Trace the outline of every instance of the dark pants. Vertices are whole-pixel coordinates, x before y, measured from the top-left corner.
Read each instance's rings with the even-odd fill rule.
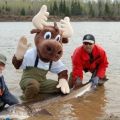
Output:
[[[0,89],[4,90],[3,91],[3,95],[1,96],[0,97],[1,107],[0,105],[0,110],[2,110],[6,104],[11,105],[19,103],[18,102],[18,101],[9,91],[5,83],[4,78],[2,75],[0,78]]]

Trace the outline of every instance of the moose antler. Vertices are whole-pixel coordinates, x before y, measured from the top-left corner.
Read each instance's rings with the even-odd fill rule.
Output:
[[[47,12],[47,6],[45,5],[43,5],[38,13],[33,17],[32,22],[35,27],[41,30],[42,30],[44,26],[47,26],[47,22],[46,22],[48,18],[49,14],[49,12]]]
[[[73,34],[73,29],[70,23],[70,18],[68,17],[63,18],[65,19],[60,20],[61,25],[60,30],[63,32],[62,36],[63,34],[63,38],[68,38],[72,36]]]
[[[43,5],[38,13],[33,17],[32,22],[34,26],[38,29],[42,30],[44,26],[48,26],[48,23],[46,22],[48,18],[49,14],[49,12],[47,12],[47,6],[45,5]],[[60,27],[61,32],[62,30],[62,34],[63,38],[68,38],[72,36],[73,32],[72,26],[71,26],[70,22],[70,18],[68,17],[66,17],[60,21],[61,26]]]

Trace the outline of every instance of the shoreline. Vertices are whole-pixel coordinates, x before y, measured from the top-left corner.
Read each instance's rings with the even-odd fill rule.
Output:
[[[75,16],[71,16],[70,18],[71,22],[81,22],[88,21],[95,22],[100,21],[103,22],[101,21],[106,22],[120,22],[120,17],[112,17],[114,18],[106,17],[89,17]],[[8,15],[0,15],[0,22],[31,22],[33,17],[34,16],[22,16]],[[57,16],[49,16],[48,20],[51,21],[57,21],[55,22],[61,21],[59,20],[64,18],[65,17]]]

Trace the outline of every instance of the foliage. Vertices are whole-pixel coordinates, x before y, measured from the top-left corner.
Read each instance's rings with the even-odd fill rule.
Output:
[[[25,16],[25,9],[23,7],[20,12],[20,15]]]
[[[82,1],[84,0],[0,0],[0,15],[33,15],[37,13],[42,5],[45,4],[48,6],[48,10],[50,11],[50,15],[61,16],[77,16],[94,17],[116,17],[114,16],[120,17],[120,1],[118,0],[114,0],[114,2],[111,0],[97,0],[97,2],[90,0]]]

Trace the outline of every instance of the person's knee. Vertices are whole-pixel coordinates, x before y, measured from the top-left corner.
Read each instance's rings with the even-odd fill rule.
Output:
[[[0,111],[2,111],[3,110],[5,105],[4,101],[0,98]]]
[[[18,104],[20,102],[14,97],[12,97],[8,104],[11,105]]]
[[[0,112],[4,109],[5,105],[6,104],[4,104],[0,106]]]
[[[12,105],[19,103],[19,102],[15,96],[13,95],[8,91],[9,92],[4,93],[4,96],[3,94],[2,100],[3,100],[5,104]]]
[[[26,87],[24,91],[26,99],[27,98],[32,98],[36,96],[37,96],[40,91],[40,83],[36,80],[33,80],[29,81],[29,82]]]
[[[39,91],[40,85],[40,83],[36,80],[30,80],[27,86],[33,86],[36,87]]]
[[[23,91],[29,86],[32,86],[30,85],[37,87],[39,90],[40,84],[37,80],[32,79],[34,80],[30,79],[25,79],[20,81],[20,86]]]

